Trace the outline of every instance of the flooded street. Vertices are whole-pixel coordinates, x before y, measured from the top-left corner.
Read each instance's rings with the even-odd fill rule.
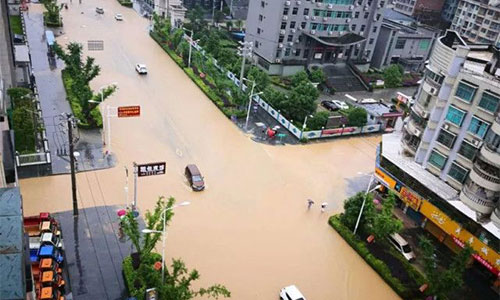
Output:
[[[80,5],[75,1],[63,12],[64,34],[57,39],[60,44],[76,41],[84,44],[85,54],[93,56],[102,69],[101,74],[91,83],[94,89],[116,81],[120,89],[102,105],[141,105],[140,118],[111,118],[112,150],[117,156],[117,168],[99,171],[79,173],[77,177],[80,207],[107,205],[126,205],[125,184],[125,165],[132,173],[132,162],[144,163],[167,161],[167,175],[139,178],[138,204],[141,211],[152,208],[159,195],[173,196],[179,201],[191,201],[191,205],[178,209],[169,230],[167,245],[168,258],[182,257],[190,268],[197,268],[201,274],[200,286],[218,283],[225,284],[232,293],[233,300],[277,299],[280,287],[296,284],[306,297],[313,300],[346,299],[399,299],[392,290],[327,223],[328,216],[341,210],[343,201],[350,190],[360,190],[366,187],[366,173],[373,172],[376,146],[380,140],[379,136],[343,139],[326,143],[297,146],[271,146],[255,143],[228,120],[147,34],[148,21],[131,9],[121,7],[117,1],[101,1],[89,0]],[[43,211],[63,211],[71,209],[70,176],[61,176],[21,180],[25,214],[29,215]],[[183,174],[184,168],[188,163],[196,163],[208,183],[205,191],[197,193],[191,191]],[[87,40],[104,40],[104,51],[87,51]],[[149,73],[140,77],[133,68],[136,63],[146,63]],[[318,206],[323,200],[329,203],[327,213],[321,214]],[[316,205],[308,212],[306,208],[306,198],[315,199]],[[129,177],[129,201],[133,196],[133,178]],[[30,5],[30,15],[41,10],[41,5]],[[105,15],[95,14],[95,6],[104,6]],[[116,12],[124,15],[124,21],[118,23],[113,17]],[[355,179],[363,179],[357,187]]]

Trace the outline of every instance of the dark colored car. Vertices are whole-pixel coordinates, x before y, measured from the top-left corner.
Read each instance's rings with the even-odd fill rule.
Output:
[[[341,109],[336,105],[336,104],[331,101],[325,100],[326,101],[322,101],[321,104],[323,107],[330,111],[337,111]]]
[[[196,165],[192,164],[186,166],[185,171],[185,175],[188,180],[191,187],[194,191],[200,191],[204,190],[205,186],[203,177],[200,172]]]

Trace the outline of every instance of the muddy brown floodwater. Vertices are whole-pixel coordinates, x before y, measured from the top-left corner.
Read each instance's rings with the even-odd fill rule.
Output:
[[[349,179],[355,179],[359,174],[373,171],[376,147],[380,137],[349,138],[318,144],[273,147],[253,142],[224,116],[147,34],[148,22],[131,9],[120,6],[117,1],[101,1],[89,0],[80,5],[75,1],[63,13],[65,33],[57,41],[64,44],[70,41],[104,40],[104,51],[84,52],[94,57],[103,71],[91,84],[95,88],[117,81],[120,88],[104,105],[141,105],[141,117],[112,119],[112,149],[118,159],[117,167],[102,171],[79,173],[77,177],[80,207],[103,205],[126,205],[124,165],[131,169],[133,161],[144,162],[167,161],[167,175],[139,178],[139,206],[142,211],[152,208],[159,195],[173,196],[179,201],[191,201],[191,206],[178,208],[169,230],[167,245],[168,258],[182,257],[190,268],[196,267],[201,273],[200,285],[219,283],[226,285],[237,300],[277,299],[280,287],[296,284],[308,299],[324,300],[335,299],[398,299],[397,295],[344,241],[327,223],[328,216],[341,210]],[[62,211],[71,209],[70,177],[61,176],[21,180],[26,215],[43,211]],[[183,175],[183,168],[189,163],[196,163],[207,180],[207,189],[196,194],[190,190]],[[148,76],[138,76],[134,70],[134,63],[145,63],[149,70]],[[306,208],[306,198],[315,199],[316,205],[309,212]],[[329,202],[327,213],[320,214],[318,203]],[[95,14],[95,6],[104,6],[105,15]],[[118,22],[112,17],[116,12],[124,15],[124,21]],[[40,5],[31,5],[30,14],[41,10]],[[132,196],[132,182],[130,178],[130,200]]]

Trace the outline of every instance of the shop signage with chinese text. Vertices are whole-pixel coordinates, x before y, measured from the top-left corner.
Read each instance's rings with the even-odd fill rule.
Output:
[[[166,163],[164,162],[160,162],[156,163],[142,164],[137,166],[138,170],[138,176],[140,177],[158,175],[164,175],[166,172]]]

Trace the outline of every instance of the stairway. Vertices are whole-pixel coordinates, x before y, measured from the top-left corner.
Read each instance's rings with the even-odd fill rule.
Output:
[[[333,86],[337,92],[365,91],[366,90],[362,83],[354,76],[349,68],[346,64],[341,64],[337,63],[337,64],[330,66],[325,66],[323,69],[327,78],[327,82],[329,86]]]

